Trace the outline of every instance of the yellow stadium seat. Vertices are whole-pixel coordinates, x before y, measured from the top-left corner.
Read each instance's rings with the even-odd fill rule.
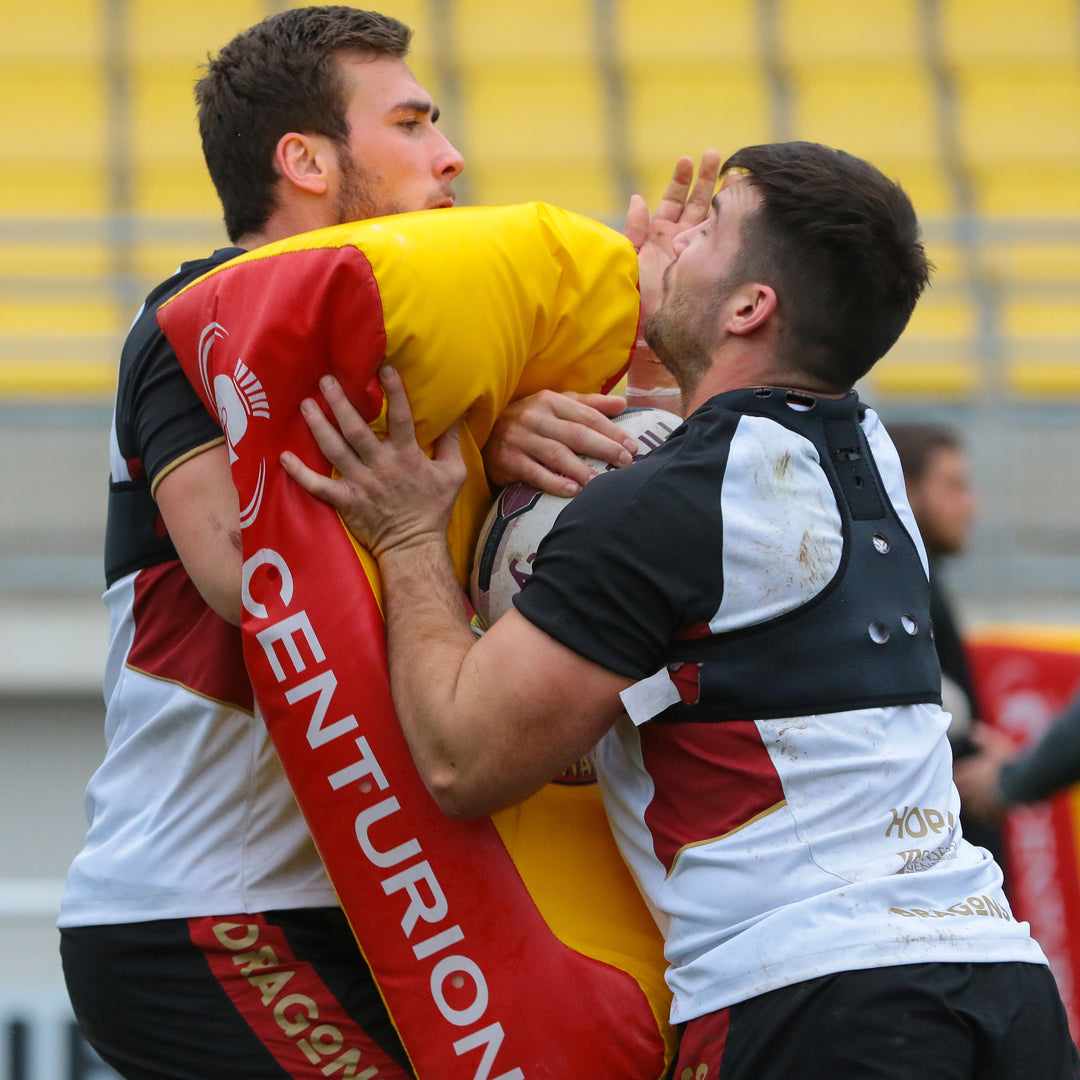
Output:
[[[1053,220],[1067,218],[1075,220],[1080,217],[1080,185],[1075,167],[1043,163],[1034,172],[1034,180],[1025,179],[1021,169],[977,168],[972,169],[976,189],[978,210],[986,217]]]
[[[116,386],[116,365],[117,345],[112,339],[72,342],[65,357],[57,357],[0,361],[0,401],[106,400],[113,396]],[[5,344],[5,354],[12,350]]]
[[[219,205],[202,156],[193,91],[197,74],[195,62],[169,64],[160,62],[136,66],[131,79],[132,101],[133,204],[137,214],[174,216],[217,217]]]
[[[970,397],[978,387],[979,371],[975,348],[977,324],[974,302],[969,298],[948,290],[940,297],[932,290],[918,304],[907,328],[891,351],[875,366],[866,381],[873,395],[960,399]]]
[[[778,0],[779,34],[782,61],[794,69],[851,64],[864,67],[870,64],[919,63],[921,56],[919,0],[826,0]]]
[[[1057,162],[1080,165],[1080,64],[987,67],[963,73],[958,80],[961,148],[971,162],[1006,167],[1027,167],[1029,183],[1037,186],[1038,176],[1031,172],[1041,164]]]
[[[1080,283],[1080,230],[1070,238],[1067,234],[1052,240],[1029,239],[1022,234],[1016,238],[984,240],[980,246],[983,267],[992,281],[1008,287],[1023,283],[1070,281]]]
[[[1018,397],[1051,401],[1080,396],[1080,344],[1069,358],[1053,360],[1032,356],[1025,359],[1022,354],[1011,359],[1006,366],[1006,385],[1009,391]]]
[[[1003,323],[1007,386],[1013,393],[1023,397],[1051,399],[1080,394],[1080,288],[1055,293],[1046,290],[1033,297],[1027,289],[1006,297],[1003,309]]]
[[[160,62],[189,64],[193,67],[205,63],[208,54],[214,54],[239,32],[253,25],[269,14],[271,9],[265,0],[186,0],[181,4],[163,4],[158,0],[128,0],[129,10],[128,36],[132,56],[145,65]]]
[[[614,196],[608,161],[604,102],[596,69],[577,64],[537,64],[479,68],[462,80],[461,95],[465,131],[463,148],[468,161],[473,203],[492,205],[541,200],[594,216],[607,217],[613,210]]]
[[[761,53],[755,0],[726,0],[720,9],[712,0],[667,0],[660,8],[654,0],[616,0],[614,6],[616,51],[632,80],[652,68],[684,64],[717,66],[735,64],[741,68],[759,62]]]
[[[688,155],[697,160],[705,149],[713,147],[727,154],[742,147],[770,141],[772,124],[769,91],[762,69],[754,65],[708,65],[697,63],[657,65],[654,71],[642,69],[627,86],[626,112],[631,160],[641,192],[653,208],[666,186],[677,158]]]
[[[948,183],[939,148],[935,90],[927,70],[919,65],[850,66],[801,69],[792,75],[793,92],[794,137],[828,144],[865,158],[903,185],[921,216],[928,217],[950,213],[955,206],[954,195]]]
[[[110,298],[94,299],[79,298],[67,301],[63,298],[33,295],[24,299],[14,296],[6,296],[0,300],[0,335],[11,338],[40,339],[65,339],[113,334],[127,328],[116,300]]]
[[[45,236],[35,239],[9,239],[0,244],[0,278],[19,278],[25,283],[47,283],[54,280],[90,284],[102,281],[113,271],[115,262],[112,245],[104,238],[74,235],[70,237],[56,236]]]
[[[13,3],[5,5],[0,42],[0,65],[6,66],[10,63],[57,63],[71,61],[99,60],[103,55],[106,28],[103,23],[103,6],[99,0],[50,0],[49,4]]]
[[[1063,344],[1071,350],[1073,342],[1080,342],[1080,295],[1036,296],[1021,295],[1007,300],[1005,306],[1004,329],[1007,340],[1037,344],[1050,350],[1056,349]]]
[[[1080,58],[1080,6],[1074,0],[972,0],[940,0],[942,45],[947,63],[960,69],[992,64],[1077,62]]]
[[[109,204],[108,149],[105,84],[101,66],[90,62],[0,64],[0,113],[4,118],[4,134],[9,146],[8,164],[0,178],[0,208],[4,214],[35,214],[58,216],[105,213]]]
[[[972,298],[952,291],[940,292],[933,286],[917,304],[908,325],[894,349],[912,355],[929,347],[963,348],[974,342],[977,325],[976,310]]]
[[[1080,216],[1080,64],[992,67],[967,70],[957,77],[960,151],[974,181],[978,209],[986,215],[1029,217]]]
[[[114,392],[116,363],[126,322],[116,302],[108,298],[66,298],[58,295],[18,297],[5,294],[0,306],[0,399],[65,398],[108,398]]]
[[[546,0],[542,2],[494,3],[489,0],[456,0],[450,7],[452,22],[452,39],[458,61],[465,69],[553,61],[573,61],[584,64],[593,64],[596,54],[592,1],[588,0]],[[543,99],[517,102],[523,112],[543,107]]]

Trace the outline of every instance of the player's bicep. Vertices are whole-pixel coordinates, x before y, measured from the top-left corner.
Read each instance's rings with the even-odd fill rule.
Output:
[[[242,562],[238,497],[231,478],[227,446],[220,444],[186,459],[163,475],[156,485],[154,495],[171,539],[187,572],[209,606],[230,622],[239,624],[241,612],[240,591]]]
[[[618,694],[633,682],[581,656],[532,624],[512,608],[472,647],[463,666],[458,689],[459,700],[468,701],[471,712],[487,717],[481,754],[474,764],[478,781],[485,785],[485,806],[474,812],[488,812],[519,801],[558,775],[568,765],[589,751],[623,711]]]

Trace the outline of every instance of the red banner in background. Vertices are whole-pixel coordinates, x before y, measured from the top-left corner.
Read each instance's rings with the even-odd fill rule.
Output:
[[[1080,1039],[1080,788],[1074,788],[1041,803],[1015,807],[1007,813],[1003,826],[1007,866],[1007,893],[1016,916],[1029,922],[1053,969],[1067,1010],[1074,1039]],[[984,631],[972,636],[969,654],[986,722],[1007,734],[1020,748],[1037,742],[1080,687],[1080,630],[1012,629]]]

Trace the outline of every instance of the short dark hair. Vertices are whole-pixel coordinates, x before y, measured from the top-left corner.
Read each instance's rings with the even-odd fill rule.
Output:
[[[850,154],[814,143],[792,142],[745,147],[732,155],[722,168],[742,167],[762,200],[759,209],[743,221],[741,255],[736,268],[741,279],[759,281],[774,287],[788,333],[782,339],[778,358],[788,369],[809,374],[831,389],[847,389],[863,376],[895,344],[928,281],[931,267],[919,237],[919,225],[911,202],[900,186],[869,163]]]
[[[963,450],[963,444],[959,434],[953,429],[942,424],[912,422],[908,423],[888,423],[888,430],[898,453],[905,479],[917,483],[922,479],[935,452],[940,449]]]
[[[223,208],[227,233],[231,240],[263,228],[274,210],[277,175],[272,161],[279,137],[290,131],[325,135],[341,146],[348,143],[344,78],[335,61],[341,53],[401,58],[407,55],[412,32],[404,23],[376,12],[344,6],[313,6],[287,10],[269,17],[233,38],[207,66],[195,89],[204,157]]]

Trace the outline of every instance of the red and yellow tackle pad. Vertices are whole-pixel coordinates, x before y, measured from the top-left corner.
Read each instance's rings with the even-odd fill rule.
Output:
[[[461,823],[442,816],[419,779],[396,721],[388,683],[377,569],[330,508],[306,495],[278,466],[279,451],[290,448],[315,468],[327,468],[298,410],[324,373],[333,373],[377,431],[385,422],[377,372],[384,359],[401,372],[426,449],[460,415],[468,477],[450,525],[449,540],[460,580],[465,583],[476,538],[491,500],[479,453],[506,404],[543,388],[592,392],[609,389],[624,371],[635,341],[638,315],[637,257],[626,239],[600,224],[540,203],[512,207],[429,211],[339,226],[260,248],[209,273],[160,309],[158,319],[194,385],[226,431],[242,515],[245,656],[259,708],[344,908],[421,1080],[659,1080],[673,1052],[660,936],[614,846],[594,783],[553,783],[522,805],[489,819]]]

